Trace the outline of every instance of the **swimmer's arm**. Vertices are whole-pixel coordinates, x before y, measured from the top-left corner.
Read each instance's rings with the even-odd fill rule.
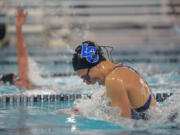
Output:
[[[17,10],[16,15],[16,41],[17,39],[16,44],[17,55],[18,63],[18,74],[21,79],[26,81],[27,79],[28,81],[28,54],[26,48],[25,42],[24,40],[24,36],[22,32],[22,27],[25,21],[28,14],[23,11],[25,10],[21,7],[20,6]]]
[[[117,80],[110,79],[106,81],[107,95],[108,96],[110,97],[111,103],[112,106],[117,107],[121,110],[121,116],[127,118],[131,118],[131,113],[130,104],[127,93],[126,91],[123,83],[117,79]]]

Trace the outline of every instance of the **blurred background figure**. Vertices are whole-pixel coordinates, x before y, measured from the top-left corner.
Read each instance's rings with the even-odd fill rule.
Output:
[[[5,0],[0,2],[0,45],[9,45],[9,48],[5,49],[1,48],[1,58],[0,62],[3,66],[0,74],[13,73],[18,70],[9,66],[12,65],[17,64],[16,53],[15,55],[16,33],[16,29],[15,24],[16,20],[14,14],[18,6],[21,4],[28,13],[28,17],[24,25],[22,30],[26,38],[26,42],[29,55],[32,58],[38,63],[48,68],[51,76],[71,75],[74,74],[72,67],[69,63],[71,63],[72,50],[83,41],[90,40],[99,43],[99,45],[107,45],[115,47],[115,53],[122,55],[115,57],[116,62],[145,62],[156,61],[158,60],[162,62],[178,62],[177,55],[167,60],[163,58],[149,57],[147,53],[151,51],[156,54],[170,52],[177,54],[180,47],[180,19],[179,12],[180,6],[180,1],[176,0],[126,0],[128,1],[120,0],[114,0],[110,1],[104,0],[93,1],[89,0],[79,0],[67,1],[57,0],[53,1],[49,0],[39,0],[35,1],[25,0]],[[159,64],[157,67],[147,66],[147,72],[159,72]],[[137,54],[141,52],[145,53],[142,58],[134,59],[134,56],[130,56],[128,52],[131,54]],[[46,77],[50,74],[44,71],[41,75]],[[37,74],[37,70],[33,69],[30,75]],[[137,67],[141,67],[140,63],[135,63]],[[36,77],[32,76],[31,78],[33,81]],[[166,69],[162,69],[164,73],[169,67]],[[145,72],[141,68],[140,71]],[[10,57],[3,57],[8,55]],[[35,65],[31,63],[30,65]]]
[[[16,20],[16,48],[17,52],[18,70],[18,74],[16,75],[12,73],[4,75],[1,76],[0,79],[3,83],[7,83],[22,87],[28,88],[32,88],[33,86],[30,81],[28,75],[29,70],[28,69],[28,55],[25,42],[24,40],[24,36],[22,32],[22,27],[26,20],[26,18],[28,14],[23,11],[25,10],[21,7],[18,7],[16,13],[15,12]]]
[[[15,23],[14,19],[13,14],[15,10],[18,5],[22,4],[29,13],[29,18],[26,25],[24,27],[24,31],[27,35],[27,43],[32,45],[39,44],[54,46],[63,46],[68,44],[73,45],[81,42],[85,40],[91,40],[97,42],[101,44],[116,45],[123,47],[135,48],[138,46],[142,46],[146,44],[146,47],[160,45],[166,46],[177,47],[180,41],[179,24],[180,26],[179,8],[180,8],[178,0],[134,0],[136,1],[131,0],[123,1],[124,0],[103,1],[99,0],[95,2],[96,1],[85,0],[87,1],[61,1],[39,0],[36,2],[25,0],[23,2],[19,0],[9,0],[5,1],[0,1],[1,11],[7,18],[6,24],[7,34],[10,35],[10,44],[13,45],[15,41],[14,33],[15,33],[14,23]]]

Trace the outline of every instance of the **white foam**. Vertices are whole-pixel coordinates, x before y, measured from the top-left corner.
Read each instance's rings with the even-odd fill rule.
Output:
[[[150,108],[148,112],[151,116],[150,120],[147,121],[141,120],[136,121],[136,120],[122,118],[121,115],[120,117],[121,110],[115,107],[111,107],[109,99],[106,97],[106,93],[105,88],[101,87],[94,89],[91,99],[86,99],[86,98],[75,101],[75,106],[79,108],[82,113],[82,115],[88,118],[94,119],[97,120],[103,120],[112,122],[128,128],[133,129],[135,128],[140,130],[145,129],[153,128],[164,127],[174,124],[174,122],[169,121],[169,117],[171,117],[176,112],[180,112],[180,100],[179,98],[180,94],[178,93],[166,100],[163,104],[158,104],[154,107]],[[175,121],[176,122],[180,123],[180,115],[178,115]]]
[[[120,115],[120,109],[113,107],[110,106],[108,97],[106,97],[106,92],[104,87],[100,87],[96,85],[95,86],[87,87],[83,84],[81,80],[76,77],[72,77],[68,78],[65,77],[56,79],[54,82],[51,77],[49,81],[46,77],[46,79],[44,79],[39,75],[42,73],[35,62],[33,60],[29,60],[30,69],[29,76],[30,74],[30,79],[36,83],[42,85],[53,84],[51,83],[57,84],[57,82],[65,82],[64,86],[60,86],[54,85],[55,86],[50,88],[46,87],[42,89],[36,89],[36,91],[27,91],[24,93],[29,94],[56,94],[62,91],[63,90],[67,91],[76,89],[77,88],[82,94],[82,91],[89,89],[92,93],[92,99],[84,98],[75,101],[75,106],[77,106],[85,117],[97,120],[103,120],[112,122],[131,129],[145,129],[162,127],[169,126],[173,125],[175,123],[179,123],[180,125],[180,115],[178,115],[174,122],[169,121],[169,117],[171,117],[176,112],[180,112],[180,97],[179,99],[180,94],[178,92],[179,89],[176,89],[177,93],[172,96],[162,104],[159,104],[148,111],[151,115],[151,119],[147,121],[140,120],[138,121],[122,118]],[[157,81],[158,84],[164,84],[169,83],[169,78],[175,73],[169,73],[171,74],[160,75],[156,75],[152,77],[158,78]],[[147,78],[150,79],[154,79],[152,78]]]
[[[49,74],[48,70],[47,70],[40,68],[39,67],[37,63],[32,59],[29,57],[28,61],[29,69],[28,76],[31,82],[36,85],[51,85],[56,83],[51,79],[47,78],[45,79],[41,77],[42,72],[43,73],[46,73],[48,76]]]
[[[133,128],[132,120],[128,119],[127,119],[120,117],[120,110],[118,108],[110,106],[110,102],[106,95],[105,89],[104,87],[101,87],[94,89],[91,99],[83,98],[75,101],[75,106],[80,109],[80,110],[82,113],[82,115],[88,118],[94,119],[97,120],[103,120],[112,122],[120,124],[122,126],[127,126],[128,124],[128,127]],[[129,124],[130,123],[132,124]]]

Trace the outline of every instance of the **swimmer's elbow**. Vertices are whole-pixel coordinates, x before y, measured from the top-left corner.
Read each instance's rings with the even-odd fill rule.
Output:
[[[121,116],[125,118],[130,118],[131,117],[131,113],[130,108],[126,107],[127,108],[121,108],[122,112],[121,111]]]
[[[122,117],[127,118],[131,118],[131,116],[130,112],[122,112],[121,115]]]

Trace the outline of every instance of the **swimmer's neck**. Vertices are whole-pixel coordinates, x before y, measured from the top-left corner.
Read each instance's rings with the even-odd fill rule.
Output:
[[[97,66],[99,70],[104,76],[105,77],[110,73],[112,72],[114,68],[117,64],[118,63],[114,63],[107,59],[106,61],[103,61],[99,64]]]

